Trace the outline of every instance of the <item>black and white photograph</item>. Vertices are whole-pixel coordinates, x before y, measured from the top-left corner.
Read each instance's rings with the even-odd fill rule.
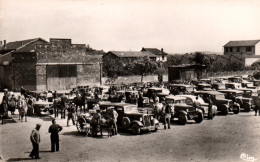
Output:
[[[256,162],[260,160],[260,0],[59,0],[0,0],[0,162],[10,161],[77,162]]]

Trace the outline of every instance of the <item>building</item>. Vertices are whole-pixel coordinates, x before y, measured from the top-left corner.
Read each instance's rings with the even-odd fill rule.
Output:
[[[240,41],[231,41],[224,45],[224,55],[232,54],[243,55],[260,55],[260,40],[244,40]]]
[[[79,85],[86,84],[93,84],[100,83],[100,64],[102,57],[99,55],[94,55],[87,49],[85,44],[72,44],[70,39],[52,39],[48,42],[40,38],[32,39],[6,43],[1,47],[0,66],[0,83],[2,88],[7,88],[11,90],[19,90],[22,86],[27,89],[32,90],[66,90],[74,88]]]
[[[156,61],[159,62],[157,61],[166,62],[167,60],[167,56],[168,54],[163,51],[163,48],[160,49],[162,50],[160,50],[156,48],[142,48],[142,50],[140,51],[144,52],[145,51],[150,52],[156,56]]]
[[[171,82],[178,81],[182,81],[194,79],[203,79],[207,78],[207,66],[203,65],[199,65],[193,64],[195,65],[189,64],[185,64],[187,65],[181,65],[168,67],[168,81]]]
[[[224,45],[224,55],[232,55],[236,57],[240,57],[244,66],[249,66],[256,62],[259,62],[260,60],[260,40],[243,40],[241,41],[231,41]]]

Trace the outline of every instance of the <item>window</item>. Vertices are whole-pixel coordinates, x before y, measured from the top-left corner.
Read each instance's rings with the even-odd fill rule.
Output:
[[[233,52],[233,48],[231,46],[230,48],[230,52]]]
[[[252,51],[252,47],[246,47],[246,52],[251,52]]]
[[[237,52],[240,52],[240,48],[238,46],[237,48]]]
[[[226,46],[225,48],[225,52],[228,52],[228,48]]]
[[[162,60],[164,60],[164,55],[162,55]]]

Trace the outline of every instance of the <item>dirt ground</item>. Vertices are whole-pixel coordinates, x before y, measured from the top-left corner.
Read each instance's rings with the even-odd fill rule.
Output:
[[[0,126],[0,156],[2,161],[33,161],[28,156],[32,148],[29,136],[36,123],[42,124],[40,131],[41,135],[40,152],[41,161],[111,161],[185,161],[244,161],[239,157],[243,153],[247,154],[260,160],[260,116],[254,116],[254,112],[245,113],[244,111],[237,115],[217,116],[212,120],[205,119],[202,123],[198,124],[190,120],[186,126],[180,126],[174,121],[170,130],[164,130],[162,124],[157,132],[145,133],[138,135],[132,135],[131,132],[123,131],[119,131],[119,135],[108,138],[106,132],[103,134],[106,136],[96,138],[80,135],[75,127],[71,122],[69,127],[66,126],[66,120],[58,118],[56,122],[64,128],[60,134],[60,151],[54,153],[50,152],[50,136],[48,132],[48,128],[51,123],[51,116],[35,117],[29,117],[27,122],[20,122],[16,114],[12,120],[5,121],[8,123]]]

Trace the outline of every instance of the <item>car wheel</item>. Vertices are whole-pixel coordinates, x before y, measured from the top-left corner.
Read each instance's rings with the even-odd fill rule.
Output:
[[[236,110],[234,110],[234,114],[238,114],[240,111],[240,106],[237,106]]]
[[[244,109],[246,112],[250,112],[251,108],[251,106],[247,103],[244,104]]]
[[[128,117],[124,117],[122,120],[122,125],[124,129],[128,129],[130,125],[130,119]]]
[[[188,119],[187,120],[187,115],[183,113],[180,113],[178,118],[179,124],[184,125],[186,124]]]
[[[223,107],[221,111],[222,115],[228,115],[229,110],[228,109],[228,105],[223,105]]]
[[[139,126],[137,124],[133,124],[132,129],[133,134],[136,135],[140,134],[141,130]]]
[[[202,113],[198,113],[198,117],[194,119],[196,123],[201,123],[203,121],[204,117]]]

